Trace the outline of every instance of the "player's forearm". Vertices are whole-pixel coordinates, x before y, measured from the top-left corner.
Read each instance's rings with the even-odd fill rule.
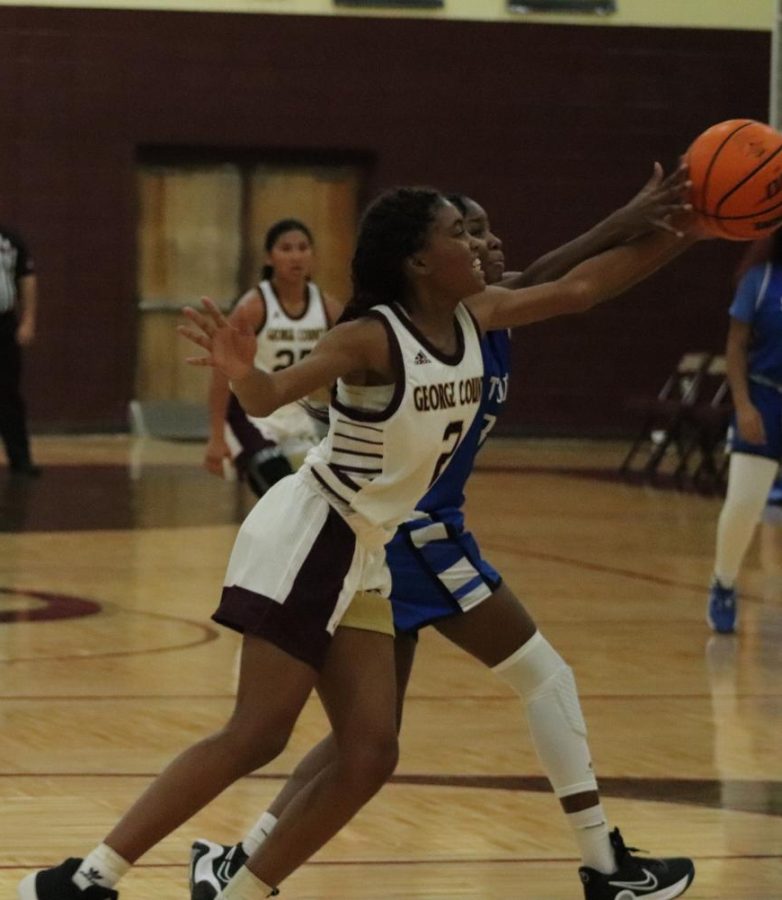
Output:
[[[225,375],[216,369],[213,368],[208,393],[208,406],[210,431],[213,436],[222,435],[231,391],[228,380]]]
[[[679,236],[666,232],[658,232],[604,252],[578,265],[560,281],[564,284],[577,285],[577,291],[587,309],[622,293],[645,279],[683,253],[698,239],[694,236]]]
[[[281,406],[292,400],[282,397],[275,378],[271,373],[265,372],[257,368],[253,368],[248,375],[240,379],[230,381],[230,388],[247,414],[254,417],[262,418],[268,416]]]
[[[629,239],[632,235],[622,228],[620,221],[612,214],[588,231],[562,246],[548,253],[536,260],[522,272],[511,279],[503,281],[503,287],[514,288],[528,286],[558,279],[582,262]]]

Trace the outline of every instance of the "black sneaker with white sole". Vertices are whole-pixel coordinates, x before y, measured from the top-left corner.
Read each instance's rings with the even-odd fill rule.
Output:
[[[27,875],[18,886],[18,900],[115,900],[119,896],[117,891],[94,884],[82,891],[73,881],[73,877],[83,860],[79,858],[69,858],[57,867],[41,870]]]
[[[192,844],[189,873],[191,900],[213,900],[242,866],[248,857],[240,844],[228,846],[215,843],[205,839],[199,839]]]
[[[686,858],[673,858],[661,859],[638,857],[631,855],[637,848],[627,848],[617,828],[609,835],[616,859],[617,871],[608,875],[586,866],[580,868],[579,872],[584,888],[585,900],[671,900],[682,895],[693,881],[695,872],[693,861]]]

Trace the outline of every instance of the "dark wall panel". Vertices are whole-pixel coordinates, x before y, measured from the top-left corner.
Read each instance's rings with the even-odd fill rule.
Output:
[[[692,136],[713,122],[732,117],[766,118],[769,40],[766,33],[634,28],[593,28],[408,20],[65,10],[4,7],[0,9],[0,220],[17,224],[29,237],[38,260],[42,291],[41,336],[27,356],[27,390],[34,422],[41,428],[122,427],[132,389],[135,352],[135,155],[146,144],[242,149],[273,153],[360,153],[371,159],[368,193],[392,184],[427,182],[472,193],[488,207],[516,268],[588,227],[642,186],[656,158],[671,167]],[[714,242],[702,245],[629,295],[588,315],[529,328],[517,336],[518,359],[506,427],[540,433],[612,433],[628,427],[621,405],[626,394],[653,391],[682,350],[722,347],[731,275],[741,247]]]

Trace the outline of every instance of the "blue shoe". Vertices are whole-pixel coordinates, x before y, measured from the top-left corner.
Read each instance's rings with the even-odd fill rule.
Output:
[[[724,587],[715,576],[710,587],[707,617],[708,623],[715,632],[723,634],[729,634],[734,632],[736,623],[738,598],[735,587]]]

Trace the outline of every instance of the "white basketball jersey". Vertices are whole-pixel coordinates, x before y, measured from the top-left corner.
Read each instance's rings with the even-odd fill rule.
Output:
[[[421,334],[400,306],[377,306],[371,312],[385,323],[401,380],[393,387],[358,387],[338,382],[330,409],[330,424],[328,436],[306,456],[305,471],[366,544],[377,548],[390,539],[396,526],[409,516],[421,498],[445,468],[472,424],[482,396],[483,364],[478,328],[468,310],[460,303],[455,312],[457,351],[451,356],[444,355]]]
[[[328,328],[328,320],[321,294],[317,286],[310,281],[307,285],[307,304],[301,316],[292,317],[286,313],[268,280],[262,280],[258,286],[264,300],[266,311],[264,324],[257,334],[258,342],[255,360],[256,367],[269,372],[286,368],[299,361],[309,354]],[[252,422],[259,428],[266,438],[280,443],[288,438],[317,438],[317,424],[297,402],[282,407],[263,419],[251,418]]]

